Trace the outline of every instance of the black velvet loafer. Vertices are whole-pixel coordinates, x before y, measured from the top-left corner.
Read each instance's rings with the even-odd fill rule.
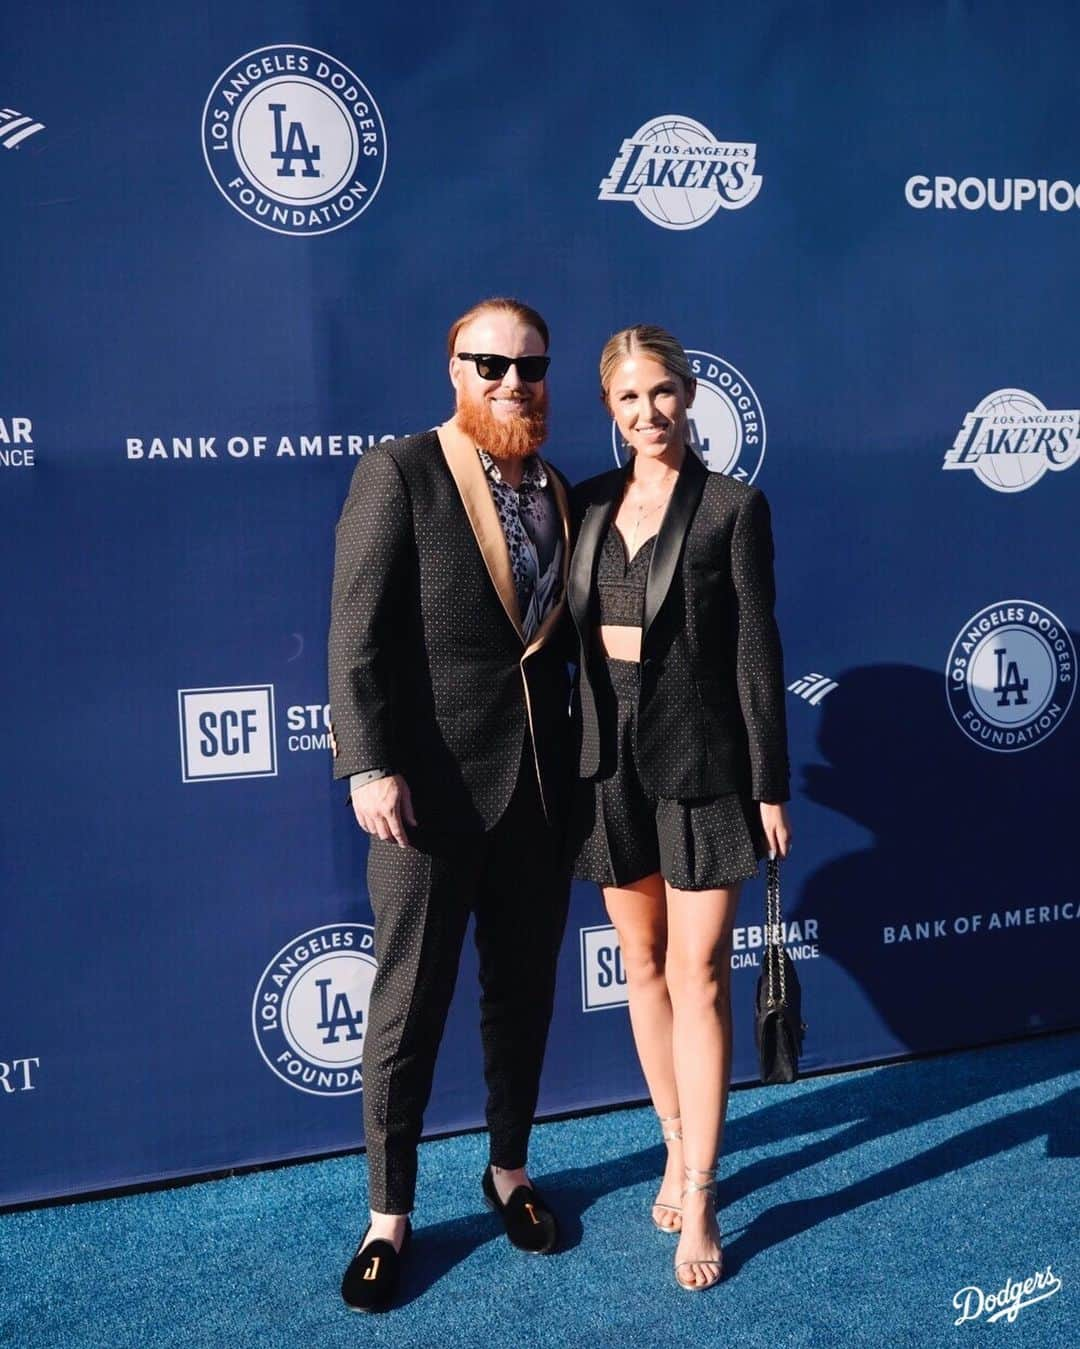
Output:
[[[485,1171],[482,1180],[482,1188],[486,1205],[501,1217],[509,1240],[517,1249],[536,1254],[549,1254],[554,1250],[558,1240],[558,1230],[555,1216],[535,1188],[523,1184],[514,1189],[505,1204],[499,1199],[489,1166]]]
[[[341,1295],[346,1304],[354,1311],[369,1313],[386,1311],[392,1306],[399,1284],[402,1261],[411,1237],[411,1223],[407,1222],[400,1250],[396,1250],[388,1239],[376,1239],[365,1245],[370,1226],[365,1233],[355,1254],[342,1279]]]

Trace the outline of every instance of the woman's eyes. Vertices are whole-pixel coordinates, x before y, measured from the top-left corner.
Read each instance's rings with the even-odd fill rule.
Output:
[[[673,386],[658,388],[654,393],[653,397],[667,396],[672,396],[676,392]],[[638,396],[634,393],[627,392],[619,396],[619,401],[625,403],[637,400]]]

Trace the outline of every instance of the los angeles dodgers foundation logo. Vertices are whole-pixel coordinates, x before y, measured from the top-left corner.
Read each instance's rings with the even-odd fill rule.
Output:
[[[289,942],[271,960],[257,984],[252,1009],[252,1024],[257,1047],[268,1067],[287,1084],[310,1094],[336,1096],[353,1095],[362,1089],[361,1062],[371,990],[376,969],[373,928],[364,924],[336,923],[310,930]]]
[[[765,418],[760,401],[749,381],[732,365],[721,357],[703,351],[687,350],[687,356],[697,382],[695,400],[688,414],[690,441],[692,447],[710,471],[727,474],[741,481],[753,482],[762,465],[766,440]],[[617,425],[612,423],[612,443],[616,463],[622,465],[627,459]]]
[[[357,75],[333,56],[305,46],[286,44],[258,49],[238,59],[217,80],[204,107],[202,123],[203,153],[214,182],[230,204],[253,222],[277,233],[307,235],[329,233],[357,219],[376,197],[385,171],[388,144],[382,118],[374,99]]]
[[[1066,626],[1046,607],[1027,600],[1012,600],[990,605],[973,616],[958,635],[949,654],[947,666],[947,694],[950,710],[960,729],[981,747],[999,752],[1015,752],[1039,744],[1058,727],[1070,708],[1075,686],[1076,651]]]
[[[665,229],[686,230],[702,225],[720,209],[737,210],[749,204],[757,196],[763,179],[755,173],[757,145],[745,142],[720,142],[703,124],[682,115],[665,115],[646,122],[632,137],[623,141],[608,173],[600,185],[598,200],[631,202],[649,219]]]
[[[1061,471],[1073,465],[1080,456],[1080,410],[1049,410],[1033,395],[1020,389],[1000,389],[985,397],[973,412],[967,414],[953,444],[946,453],[942,467],[946,470],[970,469],[987,486],[996,491],[1007,493],[1023,491],[1040,480],[1048,470]]]

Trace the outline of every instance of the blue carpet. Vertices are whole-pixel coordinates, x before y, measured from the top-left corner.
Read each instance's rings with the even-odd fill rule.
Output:
[[[382,1318],[351,1315],[338,1300],[338,1279],[364,1224],[358,1200],[364,1158],[351,1157],[148,1194],[7,1215],[0,1219],[0,1342],[37,1349],[147,1349],[179,1345],[321,1349],[361,1344],[481,1349],[485,1346],[926,1346],[981,1344],[1065,1347],[1080,1344],[1077,1314],[1078,1034],[813,1079],[788,1088],[741,1090],[732,1096],[721,1195],[727,1277],[704,1295],[678,1291],[670,1274],[674,1240],[652,1231],[647,1211],[663,1158],[650,1112],[634,1109],[541,1126],[534,1135],[532,1168],[563,1217],[567,1249],[547,1259],[515,1254],[477,1200],[486,1139],[475,1135],[425,1144],[421,1151],[421,1203],[403,1305]],[[955,1327],[954,1293],[971,1284],[990,1294],[1051,1265],[1061,1291],[1021,1310],[1015,1322],[980,1319]]]

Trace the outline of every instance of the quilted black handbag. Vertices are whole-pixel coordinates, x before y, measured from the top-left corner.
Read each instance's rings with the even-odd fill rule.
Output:
[[[766,1084],[790,1083],[798,1079],[798,1062],[806,1027],[801,1016],[801,990],[795,967],[783,946],[779,878],[779,859],[769,859],[767,866],[766,916],[764,954],[756,991],[755,1034],[762,1082]]]

